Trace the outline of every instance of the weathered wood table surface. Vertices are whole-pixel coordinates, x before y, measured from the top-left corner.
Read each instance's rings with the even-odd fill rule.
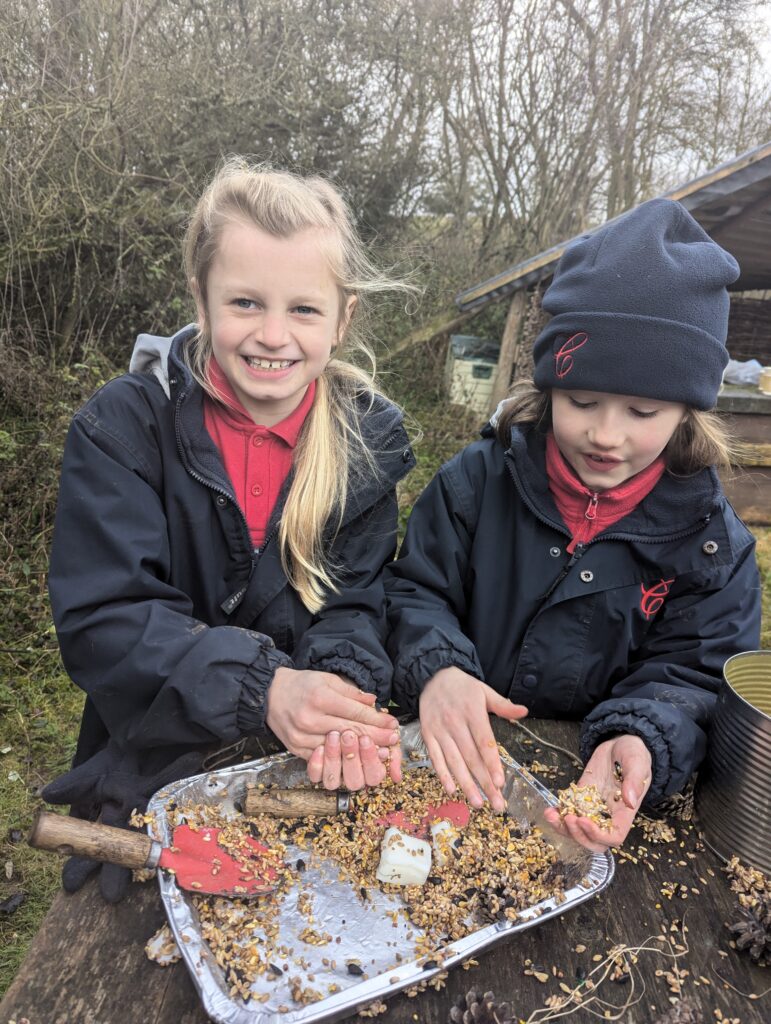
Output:
[[[451,970],[442,989],[429,988],[413,997],[394,995],[381,1019],[393,1024],[445,1024],[456,1001],[470,989],[493,990],[496,1000],[510,1003],[513,1020],[540,1021],[565,1017],[565,1009],[549,1011],[545,1005],[550,998],[564,1000],[577,986],[584,1002],[569,1015],[576,1022],[608,1017],[634,1024],[651,1024],[673,1008],[677,989],[700,1010],[704,1021],[738,1019],[743,1024],[767,1024],[771,1019],[771,994],[760,995],[771,986],[771,971],[731,947],[726,923],[740,918],[738,906],[718,858],[703,846],[692,823],[669,819],[676,832],[676,841],[654,843],[636,826],[616,864],[616,877],[605,891],[557,918],[544,921],[479,955],[477,967]],[[94,883],[72,896],[58,895],[0,1009],[0,1024],[205,1024],[207,1018],[182,962],[163,969],[145,958],[144,943],[165,921],[155,882],[133,886],[129,899],[114,907],[104,904]],[[535,762],[534,772],[551,788],[562,787],[578,775],[569,757],[533,741],[518,729],[508,728],[506,742],[513,755],[524,764]],[[528,725],[542,739],[575,750],[577,739],[575,723],[532,721]],[[629,950],[618,956],[620,967],[605,961],[617,946]]]

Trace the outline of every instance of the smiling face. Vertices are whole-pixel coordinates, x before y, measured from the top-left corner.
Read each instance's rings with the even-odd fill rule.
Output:
[[[357,299],[350,297],[341,311],[341,293],[322,248],[322,232],[311,228],[283,238],[273,236],[248,222],[232,221],[223,228],[206,282],[205,303],[194,281],[200,327],[208,329],[213,355],[245,409],[259,425],[272,426],[287,416],[300,404],[309,384],[322,374],[335,346],[339,345]]]
[[[617,486],[649,466],[662,452],[686,414],[686,407],[682,404],[643,398],[594,392],[553,389],[551,393],[553,432],[560,451],[586,487],[594,491],[606,490]]]

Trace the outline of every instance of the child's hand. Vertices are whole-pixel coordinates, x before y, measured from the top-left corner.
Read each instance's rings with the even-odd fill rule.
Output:
[[[308,761],[307,771],[310,781],[314,783],[323,782],[324,789],[337,789],[343,784],[349,790],[353,791],[382,783],[388,773],[394,782],[401,781],[401,749],[399,743],[389,747],[376,747],[368,735],[359,737],[351,730],[345,730],[341,736],[339,732],[332,732],[326,738],[324,745],[317,748]],[[385,760],[389,761],[388,770],[385,764]]]
[[[477,679],[457,668],[449,668],[439,671],[427,684],[420,697],[420,716],[421,730],[434,768],[447,792],[453,794],[458,784],[471,804],[479,809],[483,803],[480,788],[496,811],[503,811],[506,805],[501,792],[504,781],[504,774],[488,715],[492,713],[510,720],[522,718],[527,714],[527,709],[508,700]]]
[[[569,814],[560,819],[556,808],[550,808],[544,813],[547,820],[592,852],[603,852],[610,847],[622,844],[631,828],[637,811],[650,785],[652,766],[651,754],[641,738],[631,735],[621,735],[597,745],[578,782],[579,786],[595,785],[605,800],[612,815],[612,829],[606,832],[590,819]]]
[[[296,670],[283,667],[277,670],[267,693],[266,723],[288,750],[308,761],[318,746],[323,746],[328,733],[351,731],[358,737],[368,736],[376,747],[390,747],[399,744],[399,725],[395,717],[374,708],[375,695],[362,692],[358,687],[333,674],[308,670]]]

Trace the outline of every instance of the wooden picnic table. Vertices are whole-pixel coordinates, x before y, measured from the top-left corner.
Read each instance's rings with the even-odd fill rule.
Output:
[[[682,997],[691,1000],[710,1024],[721,1014],[744,1024],[763,1024],[771,1019],[771,995],[749,1000],[771,986],[771,972],[733,948],[726,924],[741,916],[718,857],[704,847],[692,822],[668,819],[677,832],[675,842],[652,843],[637,826],[630,835],[610,887],[583,904],[505,940],[477,957],[478,966],[451,969],[441,990],[430,987],[411,998],[402,993],[390,998],[384,1020],[391,1024],[446,1024],[452,1005],[470,989],[493,991],[497,1000],[509,1002],[514,1020],[528,1019],[550,997],[567,998],[561,985],[573,990],[585,976],[598,983],[594,989],[580,988],[584,1003],[594,994],[600,1001],[570,1014],[575,1021],[590,1021],[607,1013],[629,1024],[651,1024],[672,1009],[674,969],[680,971]],[[19,973],[0,1004],[0,1023],[59,1024],[205,1024],[207,1019],[183,962],[163,968],[145,958],[144,944],[165,921],[156,883],[133,884],[129,897],[115,907],[104,904],[93,881],[73,896],[59,893],[34,940]],[[534,773],[551,788],[564,787],[578,775],[568,756],[536,742],[516,727],[506,726],[506,745],[517,761],[553,767]],[[545,741],[576,750],[578,730],[576,723],[529,721],[529,728]],[[638,949],[628,974],[601,967],[606,955],[617,946]],[[625,1011],[614,1009],[632,1000]]]

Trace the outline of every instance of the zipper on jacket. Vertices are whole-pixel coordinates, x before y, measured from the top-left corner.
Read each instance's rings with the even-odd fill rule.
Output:
[[[216,494],[224,496],[233,506],[237,511],[240,516],[247,535],[249,534],[247,523],[243,512],[232,494],[225,489],[208,480],[191,467],[183,458],[183,463],[187,471],[193,479],[205,486]],[[181,457],[183,450],[181,444],[178,439],[178,446]],[[249,548],[250,552],[253,552],[250,539]]]
[[[271,530],[267,533],[262,545],[260,547],[253,549],[253,555],[255,559],[259,558],[266,549],[268,545],[278,531],[278,526],[276,523]]]
[[[598,492],[593,492],[590,496],[588,504],[584,514],[586,519],[592,521],[596,519],[597,513],[599,495]]]
[[[177,399],[175,413],[175,437],[181,461],[187,471],[195,480],[214,492],[227,498],[239,513],[247,536],[249,536],[249,530],[245,516],[233,494],[226,489],[206,478],[192,468],[181,443],[179,425],[181,405],[186,396],[186,392],[182,391]],[[250,539],[249,549],[252,550]]]
[[[541,602],[545,602],[565,578],[571,569],[581,557],[586,549],[586,545],[579,543],[574,550],[569,560],[564,566],[547,591],[541,598]]]
[[[571,557],[541,599],[542,603],[546,601],[565,578],[570,570],[581,557],[589,545],[593,544],[600,540],[630,540],[629,535],[619,534],[607,534],[600,538],[594,538],[586,544],[582,543],[577,544]],[[702,529],[704,525],[710,521],[712,515],[707,515],[701,523],[677,535],[678,539],[695,533]],[[647,538],[632,538],[638,542],[644,543],[648,542],[652,543],[656,542],[657,538],[651,538],[649,542]]]
[[[182,402],[186,396],[184,389],[177,400],[175,410],[175,438],[181,462],[192,478],[215,493],[224,497],[234,506],[240,516],[246,536],[249,540],[248,549],[250,553],[250,572],[246,583],[226,599],[220,606],[225,613],[229,615],[238,607],[246,592],[254,571],[256,559],[252,548],[248,525],[243,512],[232,494],[212,481],[204,477],[191,466],[189,460],[186,456],[180,437],[179,422]]]

